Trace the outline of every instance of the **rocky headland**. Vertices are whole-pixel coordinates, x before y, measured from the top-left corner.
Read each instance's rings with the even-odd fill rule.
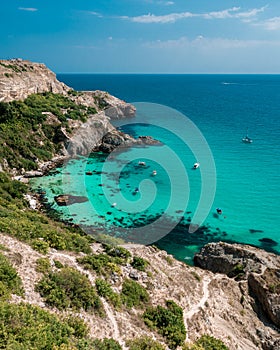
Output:
[[[103,91],[81,91],[77,92],[63,83],[57,80],[56,75],[43,64],[20,59],[14,59],[10,60],[0,60],[0,102],[24,101],[28,97],[34,94],[43,94],[43,96],[49,93],[63,97],[72,102],[72,108],[61,107],[59,112],[63,115],[67,116],[67,125],[55,113],[47,108],[41,112],[44,118],[44,124],[55,130],[55,140],[50,140],[60,145],[52,155],[53,160],[62,157],[72,157],[89,155],[90,152],[100,150],[104,152],[110,152],[117,147],[127,147],[135,144],[139,145],[156,144],[157,142],[151,138],[147,137],[138,138],[137,140],[130,136],[115,129],[110,121],[117,119],[134,117],[136,110],[134,106]],[[43,147],[45,142],[41,140],[48,138],[48,135],[44,134],[40,123],[37,127],[39,133],[40,141],[37,147]],[[40,170],[49,169],[50,163],[46,167],[46,162],[41,162],[35,154],[34,157]],[[11,167],[7,159],[4,158],[0,160],[0,169],[7,169]],[[81,116],[83,113],[83,118],[77,118],[74,114],[79,107]],[[17,168],[13,168],[14,173],[17,172]],[[30,171],[26,177],[32,176]],[[76,105],[73,111],[73,104]]]

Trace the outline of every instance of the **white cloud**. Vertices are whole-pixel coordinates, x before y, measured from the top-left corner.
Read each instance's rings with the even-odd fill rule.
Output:
[[[175,2],[174,1],[162,0],[145,0],[145,2],[152,4],[154,4],[166,6],[170,6],[175,4]]]
[[[19,7],[18,10],[26,11],[33,12],[38,11],[38,9],[36,8],[29,8]]]
[[[89,13],[91,15],[98,16],[96,17],[103,18],[103,15],[97,12],[92,11],[88,11],[90,12],[86,12]]]
[[[146,42],[143,46],[154,49],[183,49],[194,48],[202,50],[207,49],[213,50],[214,49],[231,49],[250,48],[268,46],[273,47],[280,46],[280,41],[258,40],[243,40],[235,39],[213,38],[207,38],[200,35],[193,39],[190,39],[186,37],[181,37],[177,39],[161,41],[161,40]]]
[[[188,12],[185,12],[181,13],[174,13],[166,15],[158,16],[157,16],[153,14],[142,15],[142,16],[130,17],[124,16],[126,17],[121,17],[131,20],[132,22],[143,23],[171,23],[176,21],[180,19],[192,17],[194,16],[192,13]]]
[[[264,21],[258,23],[254,23],[255,26],[260,26],[267,30],[272,31],[276,30],[280,30],[280,17],[275,17],[268,19]]]
[[[121,18],[129,20],[133,22],[142,23],[172,23],[178,20],[188,18],[197,17],[207,19],[216,19],[237,18],[247,20],[256,17],[257,14],[264,11],[266,7],[252,9],[248,11],[240,11],[241,7],[234,7],[219,11],[214,11],[206,13],[193,13],[189,12],[173,13],[165,15],[160,15],[158,16],[150,13],[145,15],[130,17],[126,16],[122,16]]]

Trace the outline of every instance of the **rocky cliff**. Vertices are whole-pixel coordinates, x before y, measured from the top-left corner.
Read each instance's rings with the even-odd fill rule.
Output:
[[[280,257],[275,255],[250,246],[246,246],[235,244],[229,244],[222,242],[217,243],[210,243],[203,248],[200,253],[196,254],[194,259],[195,265],[214,272],[218,272],[224,274],[242,284],[247,288],[254,301],[253,307],[256,312],[262,321],[269,323],[273,326],[280,327]],[[278,344],[273,349],[280,348],[280,343]]]
[[[32,93],[42,93],[48,91],[55,93],[65,94],[71,89],[57,80],[55,74],[51,71],[42,63],[36,63],[19,59],[14,59],[10,60],[0,60],[0,102],[8,102],[14,100],[22,100]]]
[[[7,102],[15,100],[23,100],[31,94],[36,93],[52,92],[69,96],[78,104],[96,108],[98,111],[105,110],[105,115],[111,119],[117,119],[125,117],[133,117],[135,114],[135,109],[132,105],[113,96],[106,92],[100,91],[86,91],[78,93],[71,93],[72,88],[57,80],[55,73],[50,70],[43,64],[20,59],[13,59],[9,60],[0,60],[0,102]]]
[[[119,132],[111,125],[111,120],[123,118],[133,117],[136,111],[134,106],[103,91],[76,91],[57,80],[56,75],[43,64],[19,59],[11,60],[0,60],[0,102],[2,102],[0,124],[5,122],[6,118],[11,119],[9,115],[11,109],[19,108],[18,114],[21,118],[26,120],[25,125],[26,130],[21,135],[24,146],[24,155],[20,152],[21,147],[17,150],[15,144],[11,145],[3,138],[3,155],[0,159],[0,169],[8,169],[13,167],[13,172],[17,171],[19,166],[25,169],[22,158],[26,157],[40,164],[39,152],[33,153],[27,150],[44,149],[46,144],[51,142],[56,153],[51,150],[53,158],[58,155],[74,157],[78,155],[88,155],[93,149],[110,152],[115,148],[123,145],[127,146],[134,143],[141,144],[154,143],[149,138],[135,140],[128,135]],[[5,103],[11,103],[17,100],[23,103],[33,94],[42,94],[40,99],[34,97],[24,106],[14,106],[10,109]],[[9,160],[12,151],[19,161]],[[33,144],[28,145],[31,136]],[[31,123],[34,124],[30,130],[28,128]],[[17,117],[12,121],[17,124]],[[109,131],[111,136],[106,136]],[[67,124],[64,122],[67,117]],[[63,95],[63,99],[58,97]],[[60,150],[57,149],[60,144]]]

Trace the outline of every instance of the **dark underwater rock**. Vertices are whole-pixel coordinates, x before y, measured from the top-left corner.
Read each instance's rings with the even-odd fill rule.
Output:
[[[88,198],[84,196],[77,196],[66,194],[62,194],[64,195],[59,195],[54,197],[54,198],[56,202],[59,206],[66,206],[71,205],[77,203],[83,203],[88,201]]]

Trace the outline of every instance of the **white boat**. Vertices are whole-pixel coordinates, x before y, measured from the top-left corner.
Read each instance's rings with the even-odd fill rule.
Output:
[[[195,164],[194,162],[193,169],[195,169],[199,168],[200,164],[201,163],[196,162]]]
[[[249,135],[246,135],[243,139],[242,137],[242,142],[245,143],[251,143],[254,141],[252,139],[247,136]]]
[[[156,176],[157,175],[157,171],[155,169],[154,171],[153,169],[152,176]]]
[[[247,127],[247,132],[245,137],[242,138],[242,142],[245,143],[252,143],[253,141],[248,135],[248,129]]]
[[[139,161],[138,164],[140,166],[146,166],[146,163],[143,161]]]

